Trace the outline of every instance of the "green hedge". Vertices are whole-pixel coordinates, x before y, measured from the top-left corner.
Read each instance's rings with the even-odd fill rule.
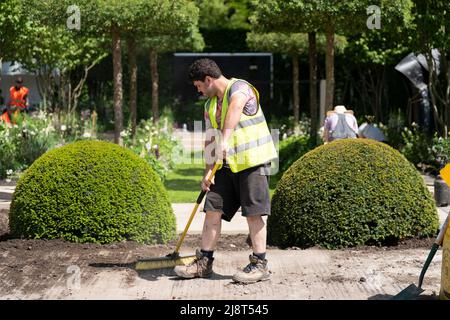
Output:
[[[302,156],[313,148],[313,143],[310,138],[310,137],[306,135],[300,136],[292,136],[280,141],[279,146],[279,174],[283,173],[297,160]]]
[[[53,239],[60,238],[75,242],[85,242],[108,243],[125,240],[133,240],[143,243],[165,243],[174,238],[176,228],[175,217],[166,191],[157,175],[149,165],[131,151],[112,143],[96,141],[80,141],[49,151],[35,161],[18,182],[11,204],[10,217],[10,229],[12,234],[17,237]]]
[[[310,151],[297,161],[287,170],[278,183],[272,199],[272,212],[268,220],[268,239],[270,243],[282,246],[296,246],[305,247],[318,245],[328,248],[335,248],[366,244],[388,244],[404,238],[431,235],[437,231],[439,224],[435,203],[422,178],[415,168],[399,152],[385,144],[366,139],[347,139],[333,142]]]

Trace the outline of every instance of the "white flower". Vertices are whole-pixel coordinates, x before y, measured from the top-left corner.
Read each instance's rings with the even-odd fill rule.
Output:
[[[147,125],[146,124],[145,129],[148,131],[150,131],[150,127]]]
[[[121,137],[125,137],[129,135],[127,133],[124,129],[124,131],[121,131],[120,135]]]
[[[151,149],[151,145],[148,141],[145,145],[145,147],[147,150],[148,151],[152,150]]]
[[[47,134],[48,135],[49,133],[54,131],[54,128],[51,124],[47,126],[44,131],[46,135]]]
[[[66,131],[67,128],[66,125],[61,125],[61,129],[60,127],[61,131]]]
[[[36,134],[36,132],[34,131],[30,131],[30,135],[35,136]]]
[[[83,137],[88,138],[92,137],[90,136],[92,135],[88,132],[84,132]]]
[[[139,143],[144,143],[144,140],[143,139],[139,139]]]
[[[12,169],[8,169],[6,172],[6,173],[8,176],[13,174],[13,170]]]
[[[38,115],[38,119],[41,120],[46,120],[46,116],[44,112],[42,111],[40,111]]]

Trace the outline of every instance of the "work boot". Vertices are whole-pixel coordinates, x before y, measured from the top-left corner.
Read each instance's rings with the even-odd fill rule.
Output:
[[[250,262],[247,266],[238,272],[233,276],[233,281],[243,283],[256,283],[254,282],[269,280],[271,276],[269,271],[267,267],[267,259],[262,260],[253,254],[249,256]]]
[[[200,250],[196,249],[196,257],[194,261],[189,264],[185,266],[176,266],[173,271],[180,277],[189,279],[198,277],[203,278],[210,277],[212,273],[212,267],[214,258],[210,259],[202,254]]]

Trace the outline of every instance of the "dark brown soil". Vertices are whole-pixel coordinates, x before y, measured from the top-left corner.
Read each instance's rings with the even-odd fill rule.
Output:
[[[61,239],[45,240],[12,239],[8,234],[8,212],[4,209],[0,214],[0,270],[2,270],[0,281],[0,290],[7,292],[12,292],[19,287],[31,294],[40,292],[60,278],[67,275],[67,266],[72,265],[78,266],[83,272],[83,278],[86,282],[93,278],[105,268],[120,269],[129,274],[130,279],[135,278],[134,263],[138,258],[147,257],[162,257],[173,252],[178,238],[165,245],[144,245],[131,241],[127,241],[105,245],[72,243]],[[398,245],[390,247],[362,246],[343,250],[371,252],[385,250],[402,250],[412,248],[430,248],[434,239],[414,239],[402,241]],[[225,234],[220,237],[216,251],[244,251],[251,252],[251,247],[247,244],[247,234],[239,234],[233,235]],[[181,250],[184,253],[190,253],[200,246],[201,234],[187,234]],[[301,250],[298,248],[292,247],[285,250]],[[269,246],[268,249],[276,249],[277,247]]]
[[[13,248],[20,247],[33,247],[39,249],[45,248],[53,251],[59,247],[69,248],[73,250],[103,249],[104,250],[121,248],[128,251],[133,250],[140,251],[141,248],[157,248],[164,249],[168,251],[173,250],[177,243],[178,237],[165,245],[142,245],[132,241],[128,241],[110,245],[88,244],[78,244],[69,242],[62,240],[42,240],[14,239],[9,235],[8,216],[8,210],[4,209],[0,209],[0,250],[7,250],[12,246]],[[360,246],[343,249],[346,250],[360,250],[364,251],[385,250],[402,250],[416,248],[430,248],[435,239],[433,238],[413,238],[400,241],[392,245],[386,246]],[[251,249],[251,244],[247,234],[223,234],[219,239],[216,250],[225,251],[239,251]],[[201,243],[201,234],[187,234],[181,247],[194,249],[199,247]],[[282,249],[280,247],[268,245],[268,249]],[[301,250],[297,247],[283,248],[289,250]]]
[[[401,240],[396,243],[384,246],[360,246],[353,248],[346,248],[349,250],[360,250],[364,251],[381,250],[401,250],[419,248],[431,248],[432,244],[434,243],[435,239],[434,237],[427,237],[425,238],[413,238]]]
[[[176,240],[166,245],[144,245],[131,241],[127,241],[106,245],[73,243],[59,239],[51,240],[39,240],[9,239],[0,241],[0,269],[2,269],[2,278],[8,280],[0,280],[0,287],[8,291],[21,286],[29,293],[38,293],[46,287],[45,280],[56,280],[63,275],[67,275],[67,265],[76,265],[82,269],[85,279],[95,276],[104,268],[125,268],[130,272],[130,276],[134,276],[133,269],[137,259],[145,257],[162,257],[174,251]],[[251,250],[245,243],[247,235],[224,235],[219,242],[217,250],[225,251],[234,250]],[[187,235],[181,251],[185,253],[193,253],[200,243],[200,235]],[[239,245],[239,240],[244,243]]]

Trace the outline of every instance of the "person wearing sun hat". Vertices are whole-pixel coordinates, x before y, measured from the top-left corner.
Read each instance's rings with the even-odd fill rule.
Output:
[[[340,139],[351,138],[358,138],[358,126],[357,121],[353,114],[353,111],[349,110],[348,111],[344,105],[336,105],[333,111],[328,111],[327,116],[324,122],[324,129],[323,138],[325,143]]]

